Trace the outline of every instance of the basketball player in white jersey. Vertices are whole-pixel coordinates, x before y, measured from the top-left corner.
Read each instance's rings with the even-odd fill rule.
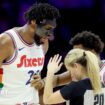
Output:
[[[38,105],[39,103],[39,101],[38,90],[33,87],[30,85],[30,81],[33,79],[32,76],[40,73],[43,67],[44,63],[45,53],[47,52],[48,48],[48,41],[53,34],[53,30],[56,26],[56,20],[59,16],[59,11],[54,7],[48,4],[43,4],[39,3],[41,4],[35,4],[28,9],[25,14],[26,23],[24,26],[20,27],[16,27],[11,29],[4,32],[0,35],[0,105]]]

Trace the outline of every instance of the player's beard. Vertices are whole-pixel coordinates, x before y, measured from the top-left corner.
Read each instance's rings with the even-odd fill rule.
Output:
[[[39,35],[35,34],[34,37],[35,42],[39,47],[42,43],[43,45],[43,42],[41,42],[41,37]]]

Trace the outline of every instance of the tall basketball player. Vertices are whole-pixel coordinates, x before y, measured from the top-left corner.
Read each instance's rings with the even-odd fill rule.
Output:
[[[20,27],[16,27],[11,29],[4,32],[0,35],[0,105],[38,105],[39,103],[39,101],[38,90],[33,87],[31,87],[30,82],[32,80],[32,76],[36,74],[40,74],[41,71],[43,67],[44,61],[44,56],[48,49],[48,41],[52,35],[53,34],[53,30],[56,26],[56,20],[59,16],[59,11],[54,7],[48,4],[44,4],[38,3],[40,4],[35,4],[28,9],[25,14],[26,23],[24,26]]]

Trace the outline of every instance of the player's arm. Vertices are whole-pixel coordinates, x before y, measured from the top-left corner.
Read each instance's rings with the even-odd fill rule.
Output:
[[[61,74],[55,75],[54,76],[53,81],[53,85],[54,87],[61,86],[67,84],[71,82],[71,76],[69,71],[67,71]],[[40,76],[39,75],[35,75],[34,74],[33,79],[31,82],[31,86],[34,87],[39,90],[43,88],[45,84],[46,80],[46,77],[42,80]]]
[[[67,71],[61,74],[55,75],[53,81],[53,83],[54,87],[61,86],[67,84],[71,82],[71,76],[69,71]]]
[[[2,64],[4,60],[8,59],[10,57],[12,49],[11,51],[11,49],[13,45],[11,38],[7,35],[5,34],[6,35],[2,35],[4,34],[0,35],[0,68],[2,68]]]
[[[67,71],[61,74],[55,75],[54,74],[53,83],[53,87],[55,87],[65,85],[71,82],[71,76],[69,71]],[[46,82],[46,77],[43,79],[44,83]]]

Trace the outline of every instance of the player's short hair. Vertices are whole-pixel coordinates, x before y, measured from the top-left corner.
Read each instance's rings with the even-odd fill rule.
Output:
[[[49,4],[45,3],[36,3],[34,4],[26,11],[24,17],[25,15],[25,20],[29,22],[29,24],[32,20],[36,20],[37,25],[38,24],[42,21],[44,20],[42,19],[46,19],[51,20],[59,18],[60,16],[59,10],[55,7]]]
[[[85,49],[90,49],[90,50],[94,49],[96,53],[100,54],[103,50],[104,46],[104,44],[101,40],[100,37],[93,33],[88,31],[84,31],[80,33],[78,33],[70,40],[70,44],[74,46],[75,45],[81,44],[84,48]]]

